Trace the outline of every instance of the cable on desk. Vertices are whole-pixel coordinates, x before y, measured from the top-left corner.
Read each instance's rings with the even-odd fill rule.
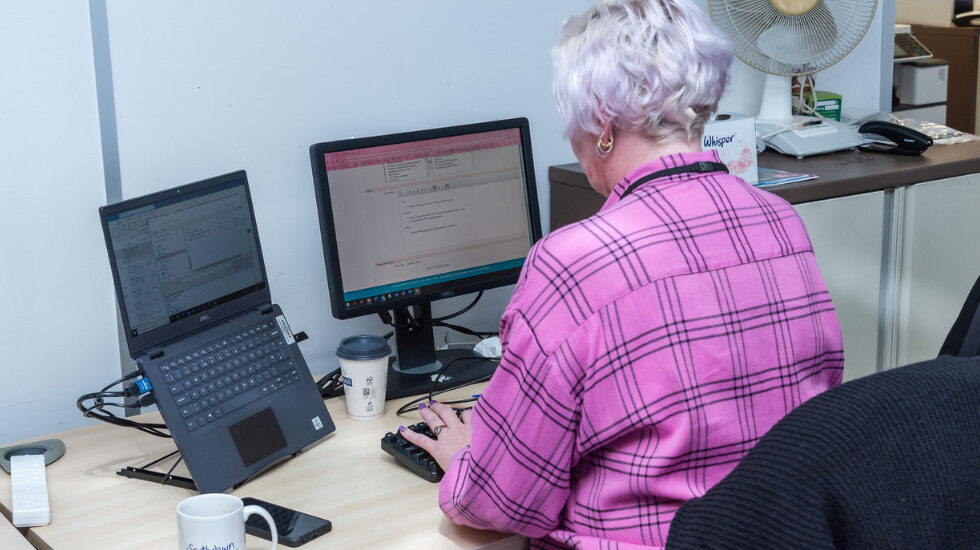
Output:
[[[486,332],[480,333],[464,327],[446,322],[471,310],[479,301],[483,295],[483,291],[479,291],[472,301],[468,305],[453,313],[444,316],[432,318],[432,325],[451,329],[466,334],[482,338],[499,333],[495,332]],[[402,325],[396,323],[390,313],[386,309],[377,313],[383,324],[396,328],[413,330],[422,328],[420,323],[412,316],[411,310],[406,308],[405,311],[407,319],[407,323]],[[391,332],[385,336],[385,340],[391,337]]]
[[[469,305],[454,313],[444,316],[432,319],[434,323],[442,322],[456,317],[465,313],[473,308],[479,301],[483,295],[483,291],[479,291],[473,300]]]
[[[412,406],[424,401],[430,401],[435,396],[473,384],[490,380],[488,376],[463,384],[457,384],[437,391],[438,382],[450,365],[462,360],[471,360],[486,361],[491,359],[480,357],[459,357],[443,365],[434,378],[433,384],[428,394],[411,401],[398,410],[397,414],[401,415],[411,410]],[[471,310],[479,302],[483,295],[483,291],[479,291],[472,301],[466,306],[455,312],[444,316],[432,318],[432,326],[438,326],[482,339],[500,334],[498,332],[480,332],[458,325],[445,322]],[[326,399],[343,395],[343,385],[339,369],[323,377],[317,384],[322,396]],[[420,323],[413,317],[411,311],[406,309],[407,322],[401,325],[395,322],[391,314],[386,309],[377,313],[383,324],[398,329],[404,329],[413,330],[422,328]],[[469,398],[461,400],[447,402],[447,404],[460,404],[472,402],[476,398]],[[387,340],[394,336],[394,332],[388,332],[383,338]]]
[[[441,321],[433,321],[433,326],[438,326],[450,329],[455,331],[482,339],[494,336],[499,335],[499,332],[477,332],[462,326],[443,322]]]
[[[317,381],[316,385],[319,390],[322,397],[326,399],[343,396],[344,392],[341,371],[339,367],[337,369],[329,373]]]
[[[76,405],[84,417],[96,419],[114,425],[133,428],[157,437],[168,438],[172,437],[169,433],[162,431],[167,429],[166,424],[162,423],[144,423],[118,416],[107,409],[107,407],[126,408],[125,402],[107,402],[106,399],[123,399],[136,396],[141,394],[141,388],[136,385],[120,391],[108,391],[113,387],[144,374],[140,368],[130,373],[108,384],[97,392],[84,394],[77,399]],[[142,407],[153,403],[152,390],[144,391],[138,403]],[[86,401],[92,401],[92,405],[86,405]]]
[[[489,361],[499,363],[499,359],[491,359],[483,357],[458,357],[443,365],[439,371],[433,376],[433,384],[428,393],[404,404],[396,411],[396,415],[401,416],[418,409],[419,403],[432,401],[436,396],[463,388],[470,385],[484,382],[490,380],[491,374],[465,383],[455,384],[441,389],[437,389],[440,380],[451,365],[461,361]],[[479,398],[477,396],[456,400],[442,402],[447,405],[458,405],[475,402]],[[457,413],[472,407],[463,407],[457,408]]]

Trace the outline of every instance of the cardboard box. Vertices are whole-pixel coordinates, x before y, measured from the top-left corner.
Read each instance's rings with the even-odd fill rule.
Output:
[[[716,150],[722,162],[725,163],[731,173],[754,185],[758,182],[758,172],[755,121],[754,117],[742,115],[716,115],[715,119],[706,123],[702,140],[702,151]]]
[[[842,100],[842,96],[836,93],[818,90],[814,92],[808,91],[804,91],[803,98],[809,105],[815,109],[815,115],[840,122]]]

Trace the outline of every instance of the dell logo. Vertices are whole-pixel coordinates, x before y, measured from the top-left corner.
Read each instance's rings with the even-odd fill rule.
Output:
[[[454,291],[450,290],[445,290],[440,293],[440,298],[446,298],[454,296]]]
[[[211,317],[207,314],[204,314],[199,317],[199,322],[203,322],[209,320],[210,318]]]

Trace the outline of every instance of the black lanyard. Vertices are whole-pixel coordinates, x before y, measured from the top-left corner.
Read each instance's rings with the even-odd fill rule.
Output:
[[[630,185],[619,197],[622,200],[638,187],[652,180],[669,176],[687,173],[700,173],[719,172],[728,173],[727,165],[720,163],[704,161],[658,171],[643,177]]]

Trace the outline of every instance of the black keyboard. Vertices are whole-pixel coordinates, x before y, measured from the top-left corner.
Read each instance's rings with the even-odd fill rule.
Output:
[[[276,324],[270,321],[261,323],[201,346],[183,356],[162,364],[160,369],[188,430],[193,431],[246,405],[298,381],[299,375],[284,339]]]
[[[389,432],[382,438],[381,448],[393,457],[399,463],[406,467],[415,474],[432,483],[438,483],[442,478],[444,473],[435,460],[428,452],[406,440],[400,433]],[[408,429],[435,439],[434,434],[425,422],[407,426]]]

